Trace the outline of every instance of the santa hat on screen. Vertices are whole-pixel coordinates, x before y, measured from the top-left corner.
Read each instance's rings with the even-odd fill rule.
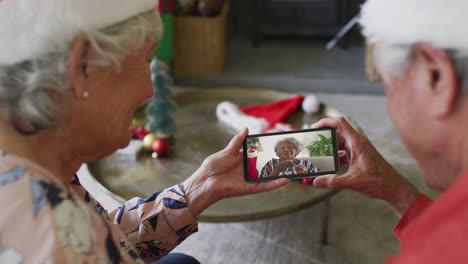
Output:
[[[249,133],[252,134],[267,133],[283,131],[295,130],[295,128],[285,122],[290,116],[301,108],[308,113],[314,113],[318,111],[320,107],[320,103],[314,95],[302,96],[304,95],[300,95],[289,98],[283,99],[262,105],[257,105],[247,106],[240,108],[231,102],[226,101],[221,103],[217,106],[216,112],[218,119],[222,121],[236,130],[239,131],[245,127],[249,127]]]
[[[62,42],[72,41],[77,35],[84,31],[104,28],[123,21],[132,17],[156,8],[158,0],[0,0],[0,65],[9,65],[18,63],[30,58],[53,51]],[[163,28],[160,24],[154,26]]]

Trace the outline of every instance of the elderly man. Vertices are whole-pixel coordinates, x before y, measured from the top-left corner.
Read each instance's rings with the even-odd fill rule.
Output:
[[[358,133],[343,119],[323,119],[313,127],[331,126],[336,128],[340,134],[340,144],[349,157],[350,168],[346,174],[320,177],[313,182],[315,186],[336,189],[350,189],[371,197],[385,200],[401,218],[394,231],[401,243],[400,255],[387,259],[388,263],[468,263],[468,252],[465,248],[468,241],[468,126],[468,103],[466,78],[467,68],[468,40],[466,36],[466,14],[468,10],[468,2],[464,0],[370,0],[363,6],[362,19],[363,32],[369,42],[375,45],[375,62],[388,98],[388,108],[393,121],[409,151],[419,164],[424,180],[429,186],[442,192],[439,198],[433,201],[419,192],[382,158],[366,137]]]

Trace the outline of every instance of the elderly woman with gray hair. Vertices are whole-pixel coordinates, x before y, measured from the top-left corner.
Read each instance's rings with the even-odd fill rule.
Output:
[[[262,169],[260,174],[260,178],[273,177],[307,174],[317,172],[317,168],[313,165],[311,161],[297,159],[296,156],[300,153],[303,148],[303,144],[296,139],[292,137],[288,137],[275,142],[274,150],[279,159],[274,158],[267,162]]]
[[[40,1],[4,0],[0,2],[0,219],[0,263],[143,263],[160,259],[192,233],[197,231],[197,217],[207,207],[224,198],[261,192],[280,187],[288,182],[283,180],[260,184],[249,184],[243,181],[241,148],[247,129],[236,135],[225,149],[208,157],[197,171],[182,183],[152,195],[145,199],[135,198],[108,212],[99,205],[81,185],[75,174],[82,164],[103,157],[128,144],[130,140],[129,128],[134,111],[152,96],[149,63],[162,28],[159,16],[155,9],[157,0],[44,0]]]

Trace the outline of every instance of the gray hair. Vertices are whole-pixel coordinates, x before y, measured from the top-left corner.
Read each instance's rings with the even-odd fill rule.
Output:
[[[390,81],[395,78],[401,78],[406,71],[407,71],[413,57],[414,51],[414,45],[401,45],[376,43],[374,49],[374,62],[381,74],[383,79],[386,81]],[[454,64],[459,82],[464,87],[468,88],[466,81],[466,77],[468,73],[468,57],[461,52],[456,50],[445,50],[451,58]]]
[[[277,151],[278,147],[284,142],[287,142],[294,145],[298,153],[303,150],[303,144],[298,140],[292,137],[288,137],[277,141],[274,147],[275,153],[277,153]]]
[[[49,52],[14,65],[0,65],[0,105],[7,108],[10,113],[10,120],[18,132],[31,135],[41,129],[51,127],[57,124],[63,116],[63,112],[57,102],[57,95],[62,95],[70,92],[67,74],[67,60],[71,43],[63,43]],[[155,11],[150,11],[103,29],[83,32],[87,37],[97,54],[96,58],[88,61],[88,64],[119,71],[121,59],[143,45],[144,41],[148,38],[153,38],[158,41],[162,33],[162,28],[159,16]],[[30,127],[27,131],[19,127]],[[2,118],[6,119],[5,113],[2,113]],[[20,126],[18,119],[22,121]]]

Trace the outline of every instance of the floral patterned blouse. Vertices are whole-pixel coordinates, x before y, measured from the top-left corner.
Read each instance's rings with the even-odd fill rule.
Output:
[[[317,168],[315,167],[311,161],[295,159],[293,164],[285,169],[284,171],[280,173],[280,176],[296,175],[305,174],[309,174],[313,173],[318,172]],[[276,166],[280,163],[280,159],[275,159],[273,158],[264,165],[260,174],[260,178],[263,178],[268,177],[275,167]],[[297,170],[297,165],[301,165],[305,167],[306,171],[305,172]]]
[[[45,169],[27,160],[0,151],[0,263],[144,263],[160,259],[191,234],[198,230],[197,222],[188,209],[183,185],[180,184],[152,195],[146,199],[135,198],[123,204],[114,211],[107,212],[89,194],[81,185],[76,176],[68,185],[61,182]]]

